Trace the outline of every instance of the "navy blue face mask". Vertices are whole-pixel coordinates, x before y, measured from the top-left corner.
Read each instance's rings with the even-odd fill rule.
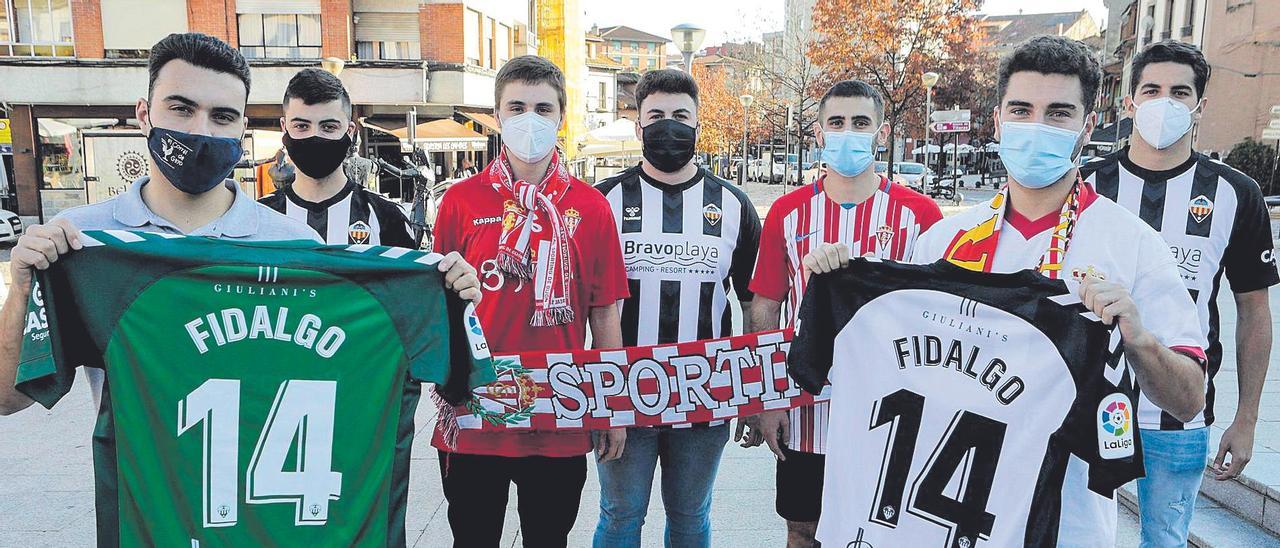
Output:
[[[158,170],[178,189],[189,194],[202,194],[222,183],[231,173],[244,154],[240,139],[197,135],[153,126],[147,139],[149,151]]]

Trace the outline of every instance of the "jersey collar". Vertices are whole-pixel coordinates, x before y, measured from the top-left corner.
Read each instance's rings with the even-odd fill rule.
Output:
[[[285,185],[281,190],[285,194],[286,198],[296,205],[310,211],[320,212],[326,210],[331,206],[345,199],[355,191],[356,184],[349,179],[340,190],[334,195],[319,202],[313,202],[306,200],[298,195],[294,190],[294,184]]]
[[[812,185],[815,195],[822,194],[827,201],[842,207],[845,205],[833,200],[830,196],[825,194],[824,186],[825,184],[825,175],[818,178]],[[875,197],[876,193],[882,193],[889,194],[891,190],[890,182],[885,176],[880,175],[880,183],[876,191],[867,199],[869,200]],[[860,205],[860,203],[854,205]]]
[[[258,232],[258,207],[262,207],[241,190],[239,186],[229,179],[223,183],[235,193],[233,204],[222,216],[188,234],[192,236],[229,237],[246,237]],[[133,228],[142,228],[150,225],[180,232],[174,224],[160,216],[148,207],[142,197],[141,190],[150,180],[149,176],[143,176],[133,182],[123,194],[116,198],[113,216],[120,223]]]
[[[1125,170],[1139,177],[1146,183],[1163,183],[1184,173],[1195,165],[1202,156],[1193,150],[1191,154],[1182,164],[1168,170],[1152,170],[1139,166],[1130,159],[1131,147],[1125,147],[1118,156],[1120,163]]]
[[[1017,230],[1022,236],[1024,240],[1028,240],[1055,227],[1061,216],[1061,211],[1054,211],[1038,219],[1030,219],[1019,213],[1012,208],[1006,206],[1008,210],[1006,214],[1005,221],[1009,226]],[[1080,180],[1079,184],[1084,185],[1080,197],[1080,214],[1097,200],[1098,195],[1091,184]]]

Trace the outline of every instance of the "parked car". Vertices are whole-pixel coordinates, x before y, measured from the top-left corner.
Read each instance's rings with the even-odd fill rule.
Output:
[[[0,209],[0,242],[7,243],[15,243],[23,233],[24,228],[19,216],[12,212],[6,210]]]
[[[899,162],[894,164],[894,173],[892,179],[893,181],[918,191],[922,191],[925,182],[932,184],[935,179],[932,170],[926,168],[923,164],[914,162]]]

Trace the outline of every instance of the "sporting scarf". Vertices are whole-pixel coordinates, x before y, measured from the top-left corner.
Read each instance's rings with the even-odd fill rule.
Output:
[[[944,259],[960,267],[976,271],[991,272],[1000,234],[1004,226],[1008,200],[1008,185],[1005,185],[990,202],[991,216],[975,227],[959,233],[948,246]],[[1058,222],[1053,229],[1048,248],[1042,256],[1036,269],[1044,275],[1052,279],[1059,279],[1069,244],[1087,193],[1093,192],[1086,184],[1078,178],[1061,210]]]
[[[489,178],[504,196],[502,228],[496,260],[498,269],[507,275],[534,282],[535,308],[529,324],[538,327],[566,324],[575,320],[570,300],[570,288],[572,268],[568,230],[556,205],[569,188],[569,174],[559,159],[558,151],[553,150],[547,170],[539,183],[515,180],[504,149],[488,168]]]

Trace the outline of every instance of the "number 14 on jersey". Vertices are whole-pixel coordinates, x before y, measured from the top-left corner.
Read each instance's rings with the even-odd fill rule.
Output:
[[[246,473],[245,501],[250,504],[293,503],[295,507],[295,525],[324,525],[328,519],[329,501],[339,499],[343,474],[332,470],[332,458],[336,381],[288,380],[281,384],[254,449]],[[181,435],[199,424],[203,424],[202,474],[203,524],[206,528],[235,526],[239,518],[240,380],[209,379],[178,402],[177,435]]]

